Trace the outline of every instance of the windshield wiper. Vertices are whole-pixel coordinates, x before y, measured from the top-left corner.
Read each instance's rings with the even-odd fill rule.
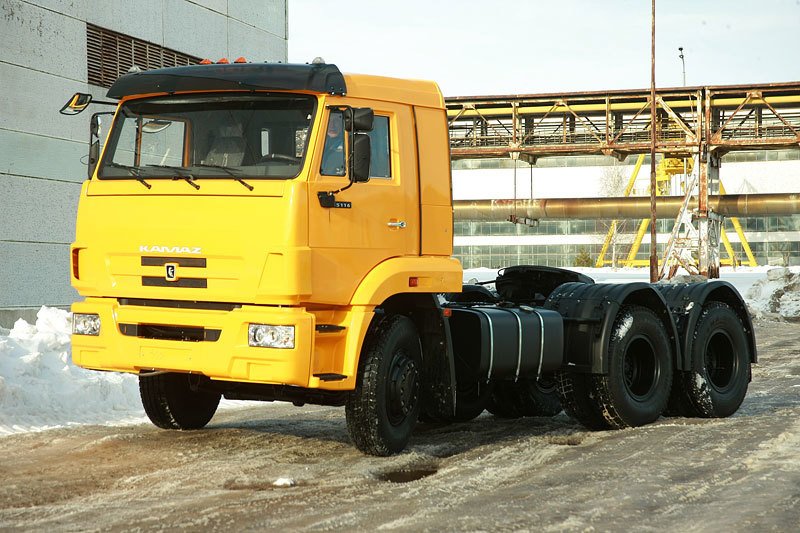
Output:
[[[223,171],[228,174],[231,178],[240,183],[244,186],[250,191],[254,190],[254,187],[247,183],[240,177],[235,174],[233,170],[227,167],[219,165],[207,164],[196,164],[192,166],[203,168],[209,168],[218,169]]]
[[[190,169],[183,167],[172,166],[166,165],[160,165],[148,164],[147,167],[150,168],[157,168],[161,169],[170,170],[177,173],[173,176],[173,180],[183,179],[198,191],[201,187],[194,181],[195,179],[191,173]],[[178,171],[182,174],[177,174]]]
[[[141,176],[139,167],[133,167],[113,162],[107,163],[107,165],[113,168],[118,168],[126,170],[140,183],[148,189],[152,189],[152,185],[146,182]]]

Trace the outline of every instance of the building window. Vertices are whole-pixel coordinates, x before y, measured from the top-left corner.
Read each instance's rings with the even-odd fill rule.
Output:
[[[182,53],[139,39],[92,25],[87,23],[87,52],[88,82],[93,85],[109,87],[121,76],[125,74],[134,65],[144,70],[167,67],[195,64],[199,63],[199,58]]]

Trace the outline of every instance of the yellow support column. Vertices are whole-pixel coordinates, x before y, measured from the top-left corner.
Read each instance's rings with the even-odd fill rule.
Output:
[[[640,226],[635,239],[631,246],[629,254],[625,262],[625,266],[634,266],[634,261],[644,236],[648,229],[649,223],[649,219],[643,219],[640,224]]]
[[[745,235],[742,227],[737,217],[730,217],[731,223],[740,239],[744,251],[748,259],[747,266],[758,266],[757,261],[754,256]],[[735,256],[732,248],[723,228],[722,229],[721,234],[727,250],[733,263],[735,264]],[[725,195],[726,193],[725,189],[720,179],[720,194]]]
[[[605,255],[615,235],[618,221],[615,218],[612,222],[597,260],[596,263],[596,267],[599,268],[609,261],[605,261]],[[644,160],[645,155],[641,154],[637,159],[634,169],[623,193],[623,196],[628,197],[632,192],[635,182]]]

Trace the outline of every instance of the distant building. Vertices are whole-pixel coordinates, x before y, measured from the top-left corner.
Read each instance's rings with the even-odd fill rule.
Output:
[[[621,195],[603,190],[611,168],[623,178],[623,185],[632,174],[636,155],[621,163],[607,156],[542,157],[533,168],[521,161],[517,162],[507,159],[460,160],[453,163],[453,196],[455,200],[596,197]],[[454,225],[454,254],[465,268],[495,268],[516,264],[534,264],[569,268],[581,252],[586,252],[594,261],[598,257],[612,220],[543,220],[534,226],[518,225],[508,222],[456,221]],[[783,193],[800,193],[800,149],[767,151],[731,152],[722,158],[719,177],[728,194]],[[800,215],[739,218],[745,237],[759,265],[800,265]],[[622,230],[605,256],[610,261],[613,252],[620,260],[626,258],[641,220],[628,220],[618,226]],[[739,238],[728,219],[724,225],[737,261],[745,262],[746,258]],[[673,227],[673,220],[662,219],[657,224],[659,257]],[[648,195],[649,171],[642,168],[633,193],[640,196]],[[649,254],[649,231],[645,236],[636,258],[646,260]],[[726,249],[720,249],[723,264],[730,261]],[[681,194],[677,176],[671,194]]]
[[[211,59],[244,57],[252,61],[287,61],[287,0],[145,0],[109,0],[101,2],[58,2],[47,0],[3,0],[0,4],[0,93],[3,99],[0,114],[0,326],[9,327],[19,315],[30,319],[41,305],[67,306],[79,297],[69,284],[69,244],[74,238],[74,222],[81,181],[85,180],[89,113],[75,117],[62,116],[57,112],[73,92],[91,92],[96,99],[103,99],[106,87],[133,64],[145,69],[191,63],[206,57]]]

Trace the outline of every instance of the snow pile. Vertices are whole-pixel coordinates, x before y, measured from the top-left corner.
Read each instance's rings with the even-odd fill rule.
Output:
[[[787,268],[774,268],[766,271],[766,277],[755,282],[746,293],[746,298],[752,314],[757,319],[772,319],[781,318],[789,320],[800,320],[800,274],[793,272]]]
[[[21,319],[16,322],[12,330],[0,329],[0,435],[82,423],[126,423],[143,419],[144,414],[139,399],[137,378],[131,375],[84,370],[72,364],[70,354],[70,314],[60,309],[41,307],[34,326]]]

